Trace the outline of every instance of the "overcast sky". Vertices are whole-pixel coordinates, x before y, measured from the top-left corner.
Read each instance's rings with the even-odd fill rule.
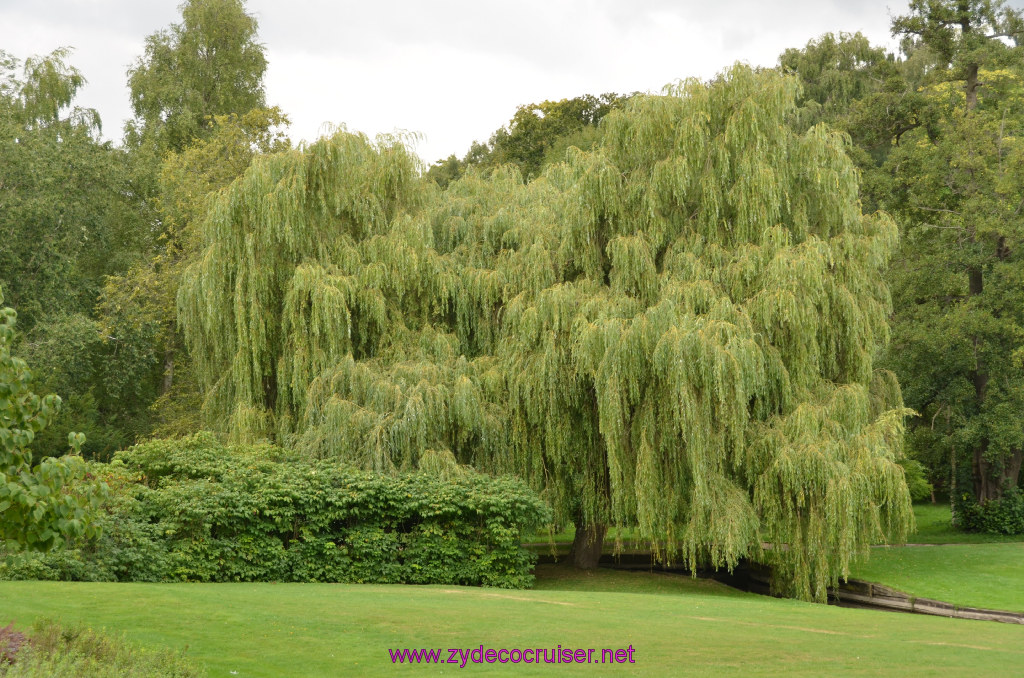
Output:
[[[691,76],[708,78],[736,61],[771,66],[782,51],[831,31],[863,32],[874,43],[896,47],[889,35],[890,16],[906,13],[907,0],[477,0],[289,0],[248,0],[247,7],[258,20],[269,63],[266,79],[267,103],[281,106],[292,120],[292,140],[317,138],[326,121],[373,135],[400,129],[423,134],[417,153],[428,163],[453,153],[462,156],[474,139],[484,140],[511,117],[518,105],[591,93],[657,91],[668,82]],[[76,102],[100,111],[105,137],[120,141],[124,120],[130,116],[125,70],[143,51],[144,37],[181,19],[177,0],[0,0],[0,48],[20,58],[68,45],[75,49],[71,61],[89,81]]]

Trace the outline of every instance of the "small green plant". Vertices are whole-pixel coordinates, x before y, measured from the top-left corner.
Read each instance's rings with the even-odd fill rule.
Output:
[[[123,639],[82,626],[66,627],[49,620],[40,620],[33,625],[30,635],[13,631],[12,625],[0,630],[0,678],[35,678],[40,676],[78,678],[196,678],[206,674],[179,654],[166,649],[152,650],[136,647]],[[2,659],[4,639],[17,636],[19,642],[16,658],[5,663]]]
[[[14,663],[20,650],[28,640],[25,634],[14,629],[13,622],[5,627],[0,628],[0,667],[5,664],[10,664]]]

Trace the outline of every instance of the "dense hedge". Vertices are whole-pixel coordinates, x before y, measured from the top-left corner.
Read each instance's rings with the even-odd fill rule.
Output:
[[[446,478],[422,473],[385,476],[345,469],[331,463],[303,461],[273,447],[224,447],[206,433],[185,440],[149,442],[118,454],[113,465],[93,467],[104,475],[114,494],[103,522],[103,537],[84,548],[23,557],[0,567],[0,578],[144,581],[298,581],[480,585],[517,588],[531,586],[534,556],[520,547],[522,533],[550,520],[548,507],[520,481],[466,472]]]

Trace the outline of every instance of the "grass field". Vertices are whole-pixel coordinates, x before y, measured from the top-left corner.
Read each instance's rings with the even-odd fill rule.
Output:
[[[96,584],[29,582],[0,582],[0,625],[13,618],[24,625],[39,614],[108,628],[146,646],[189,647],[187,654],[207,666],[212,676],[454,675],[523,675],[764,676],[877,675],[910,676],[970,674],[1003,675],[1024,662],[1024,629],[1018,626],[836,608],[737,593],[715,583],[678,576],[604,571],[588,576],[551,566],[540,568],[537,590],[521,591],[440,587],[280,584]],[[388,648],[473,648],[482,645],[486,648],[634,648],[634,664],[599,665],[495,664],[393,666]]]
[[[915,596],[936,599],[962,606],[970,606],[1024,612],[1024,543],[945,545],[873,549],[869,562],[855,568],[851,576],[867,581],[878,582]]]
[[[936,546],[916,546],[873,549],[869,562],[855,567],[851,575],[859,579],[881,583],[915,596],[935,599],[959,605],[1024,612],[1024,543],[1019,536],[990,535],[959,532],[950,527],[949,505],[916,505],[917,532],[910,538],[911,542]]]
[[[950,508],[948,504],[915,504],[914,509],[917,528],[915,533],[907,540],[914,543],[947,544],[953,543],[966,544],[1023,542],[1024,538],[1020,535],[1002,535],[978,533],[970,533],[954,530],[950,524]]]

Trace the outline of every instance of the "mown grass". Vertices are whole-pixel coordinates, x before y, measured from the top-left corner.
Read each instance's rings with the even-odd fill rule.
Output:
[[[953,528],[951,524],[950,504],[928,504],[915,504],[914,511],[917,525],[915,533],[909,537],[908,541],[915,543],[944,544],[970,544],[1024,542],[1024,535],[1004,535],[962,532]]]
[[[212,676],[318,676],[458,673],[457,665],[393,666],[388,648],[430,647],[541,648],[635,648],[635,664],[597,665],[469,664],[466,675],[612,675],[683,676],[953,675],[961,673],[1002,675],[1024,661],[1024,630],[1017,626],[955,620],[821,606],[738,593],[718,584],[679,576],[603,571],[584,576],[555,566],[542,566],[536,590],[516,591],[439,586],[424,587],[297,584],[102,584],[27,582],[0,582],[0,623],[13,618],[24,624],[41,614],[125,633],[134,642],[177,649],[189,646],[187,655],[204,664]]]
[[[1024,612],[1024,543],[998,544],[934,545],[873,549],[869,561],[855,568],[850,576],[868,581],[881,583],[914,596],[940,600],[958,605]]]
[[[931,545],[872,549],[869,561],[854,568],[851,577],[881,583],[914,596],[936,599],[958,605],[1024,612],[1024,543],[1021,536],[1013,536],[967,533],[956,531],[950,525],[949,505],[915,505],[917,531],[909,540],[914,543]]]

